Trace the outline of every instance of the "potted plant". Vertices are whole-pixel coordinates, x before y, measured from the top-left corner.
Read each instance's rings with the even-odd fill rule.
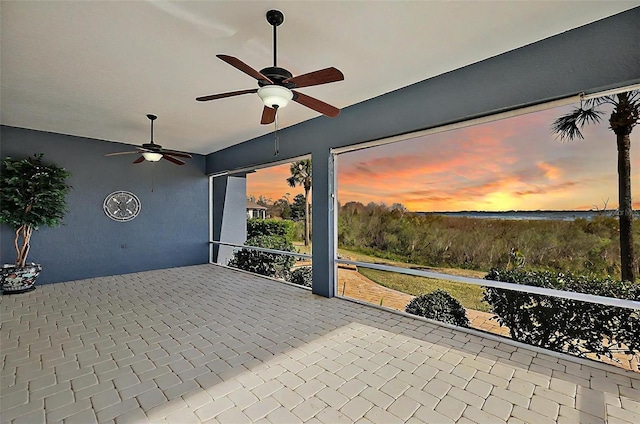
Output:
[[[33,231],[44,225],[51,227],[58,226],[67,210],[65,198],[71,187],[66,183],[70,175],[68,171],[53,164],[44,164],[42,160],[43,154],[38,154],[25,159],[14,159],[7,157],[2,162],[2,171],[0,175],[0,222],[7,224],[15,231],[14,245],[16,250],[16,260],[14,264],[4,265],[0,273],[3,293],[19,293],[35,289],[35,281],[42,269],[42,265],[26,262],[30,247],[30,242]]]

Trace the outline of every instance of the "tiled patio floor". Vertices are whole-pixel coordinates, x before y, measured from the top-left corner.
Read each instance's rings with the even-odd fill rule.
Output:
[[[283,423],[396,422],[459,423],[640,422],[640,376],[611,367],[585,365],[351,302],[314,296],[307,290],[212,265],[204,265],[42,286],[30,294],[2,297],[0,339],[3,363],[0,391],[1,422],[129,423],[156,422],[260,422]]]

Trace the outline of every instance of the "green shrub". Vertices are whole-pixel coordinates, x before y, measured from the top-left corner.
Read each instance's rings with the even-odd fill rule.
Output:
[[[550,296],[527,293],[503,289],[485,287],[484,301],[489,303],[500,325],[508,326],[512,339],[533,345],[582,357],[592,352],[599,358],[603,356],[613,359],[613,353],[624,353],[628,355],[640,355],[640,310],[630,309]],[[606,278],[599,278],[559,273],[516,270],[492,269],[484,279],[552,289],[640,301],[640,285]]]
[[[303,242],[305,238],[305,225],[304,220],[300,221],[292,221],[294,225],[293,228],[293,240],[296,241]],[[312,233],[310,231],[310,237]]]
[[[312,266],[301,267],[296,269],[291,272],[290,282],[296,284],[311,288],[312,286]]]
[[[255,218],[247,220],[247,238],[251,239],[258,236],[276,236],[284,238],[287,243],[291,243],[293,241],[295,232],[294,227],[294,222],[289,220],[263,219],[258,219]]]
[[[430,293],[420,295],[413,299],[405,308],[406,312],[412,314],[463,327],[469,327],[469,322],[464,307],[446,291],[438,289]]]
[[[295,258],[291,256],[280,254],[264,252],[247,249],[242,249],[234,253],[234,254],[228,265],[234,267],[262,275],[277,278],[285,279],[289,276],[291,268],[295,262]],[[270,235],[265,236],[256,236],[247,240],[245,244],[249,246],[259,247],[291,252],[295,251],[293,245],[282,237]]]

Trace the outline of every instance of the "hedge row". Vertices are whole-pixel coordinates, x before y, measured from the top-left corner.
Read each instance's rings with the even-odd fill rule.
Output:
[[[512,339],[541,347],[582,357],[593,352],[599,359],[603,356],[612,359],[615,353],[640,356],[640,310],[605,305],[563,298],[489,287],[485,287],[484,301],[489,303],[500,325],[509,327]],[[492,269],[484,279],[545,288],[640,301],[640,285],[610,279],[559,273],[527,271],[523,270]]]
[[[262,275],[277,278],[285,279],[289,277],[291,268],[295,262],[295,257],[281,254],[264,252],[248,249],[242,249],[234,253],[234,254],[228,265],[234,267]],[[262,235],[249,238],[245,243],[248,246],[259,247],[291,252],[295,252],[293,245],[284,238],[280,236],[272,235]]]
[[[253,218],[247,220],[247,239],[251,239],[260,236],[275,236],[284,238],[285,242],[292,244],[295,232],[295,222],[288,220],[264,219]]]

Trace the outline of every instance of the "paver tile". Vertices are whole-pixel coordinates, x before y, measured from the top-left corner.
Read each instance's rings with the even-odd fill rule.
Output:
[[[282,387],[282,388],[273,393],[272,397],[280,403],[280,404],[288,410],[291,410],[305,400],[304,398],[294,391],[286,387]]]
[[[375,406],[365,413],[365,418],[371,421],[376,423],[393,424],[402,424],[403,422],[401,419],[387,411],[382,409],[377,406]]]
[[[459,400],[469,405],[473,405],[477,408],[481,408],[485,401],[485,399],[466,390],[463,390],[457,387],[452,387],[447,394],[447,395]]]
[[[465,403],[452,397],[447,396],[440,401],[436,406],[435,410],[445,416],[453,420],[457,420],[461,417],[464,410],[467,406]]]
[[[235,406],[232,401],[227,398],[221,398],[221,399],[208,403],[203,406],[194,410],[199,419],[204,422],[217,416],[228,409],[234,408]]]
[[[99,411],[97,411],[96,416],[99,422],[104,422],[110,420],[116,419],[120,416],[126,413],[135,409],[140,408],[135,398],[134,399],[130,399],[105,408]]]
[[[455,421],[450,418],[446,416],[441,414],[433,409],[422,406],[414,413],[414,417],[426,423],[432,423],[445,424],[454,423]]]
[[[297,387],[294,391],[304,398],[309,398],[313,396],[321,390],[327,386],[321,382],[316,380],[312,380],[301,385]]]
[[[422,389],[426,392],[431,394],[436,397],[440,399],[444,398],[452,386],[449,384],[438,379],[433,379]]]
[[[522,420],[525,422],[530,423],[550,424],[555,423],[555,420],[547,417],[531,410],[523,408],[520,406],[516,405],[513,410],[512,413],[513,416]]]
[[[360,394],[364,390],[369,386],[365,383],[357,379],[353,379],[346,382],[346,383],[339,387],[338,391],[350,399],[352,399]]]
[[[385,393],[382,392],[373,388],[369,387],[363,391],[360,395],[363,398],[371,402],[375,405],[381,408],[385,409],[389,407],[393,403],[395,399]]]
[[[89,409],[77,413],[66,418],[64,421],[65,424],[89,424],[98,423],[97,418],[94,411]]]
[[[386,410],[406,422],[420,406],[421,406],[419,402],[406,396],[401,396],[392,403]]]
[[[617,407],[609,405],[607,405],[606,410],[608,418],[615,417],[621,420],[626,421],[630,423],[636,423],[640,422],[640,413]]]
[[[74,402],[67,406],[49,411],[46,414],[46,422],[59,422],[66,418],[70,416],[88,409],[92,409],[92,403],[88,398],[83,400]]]
[[[294,408],[291,412],[297,416],[304,421],[306,421],[310,419],[316,415],[321,411],[327,407],[327,404],[318,398],[314,397],[306,400]]]
[[[340,410],[341,412],[354,422],[362,418],[374,405],[372,403],[361,397],[356,397],[345,404]]]
[[[532,411],[535,411],[545,416],[553,419],[557,419],[559,411],[560,405],[556,401],[534,394],[531,400],[529,407]]]
[[[468,406],[463,413],[463,418],[467,418],[473,422],[480,423],[493,423],[497,424],[506,423],[506,420],[500,419],[494,415],[477,408],[474,406]]]
[[[315,416],[315,419],[319,420],[322,424],[349,424],[353,422],[345,415],[339,411],[335,409],[329,407],[324,409]]]
[[[315,396],[325,402],[329,406],[336,409],[339,409],[350,400],[347,397],[335,390],[328,387],[318,392]]]
[[[252,421],[256,421],[264,417],[281,406],[279,402],[273,398],[266,398],[255,403],[243,410],[243,413],[249,417]]]
[[[135,409],[118,416],[115,418],[116,424],[145,424],[150,423],[146,415],[142,410],[138,409]]]
[[[46,398],[45,399],[45,408],[49,411],[64,407],[74,402],[74,396],[72,390],[65,390]],[[3,401],[3,408],[4,406],[4,399]]]
[[[201,422],[194,412],[187,408],[183,408],[174,412],[170,414],[166,417],[166,422],[169,423],[192,424],[200,424]]]
[[[234,404],[237,407],[241,410],[243,410],[249,406],[259,401],[259,400],[249,389],[241,388],[232,392],[227,396]]]

